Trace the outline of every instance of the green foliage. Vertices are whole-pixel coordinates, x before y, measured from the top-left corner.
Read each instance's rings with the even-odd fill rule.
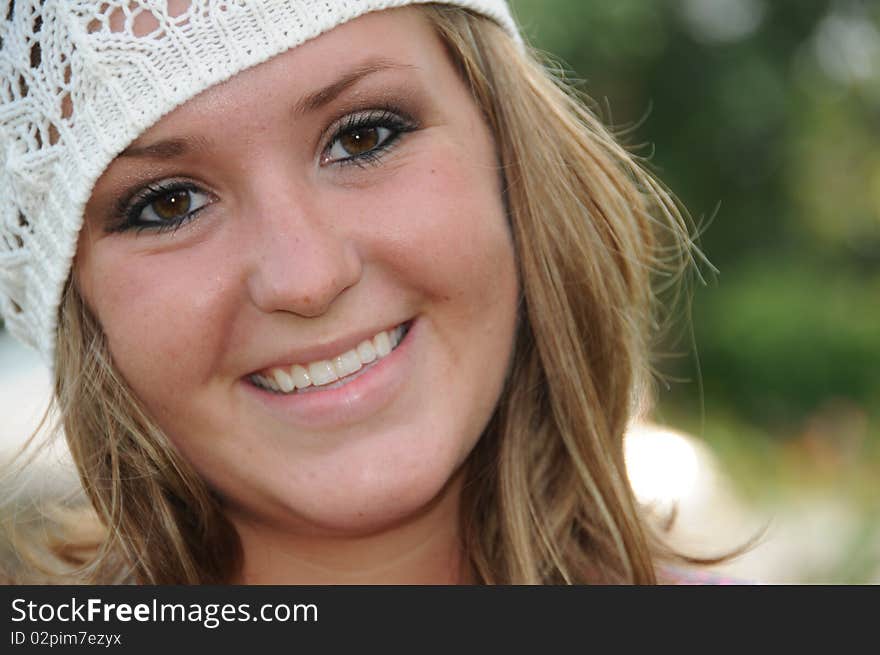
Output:
[[[644,141],[653,145],[652,169],[671,187],[698,220],[715,215],[700,245],[721,273],[708,288],[697,288],[693,307],[696,347],[702,365],[680,363],[672,373],[694,381],[701,375],[707,405],[734,408],[741,419],[763,427],[759,434],[782,434],[828,402],[842,398],[877,416],[880,394],[880,2],[822,0],[513,0],[512,4],[534,45],[563,59],[572,78],[595,99],[614,128],[634,127],[625,138],[633,147]],[[697,384],[689,384],[685,396],[675,391],[663,400],[693,410],[701,401]]]
[[[792,422],[829,399],[842,397],[870,408],[880,395],[880,276],[871,281],[861,280],[833,267],[820,272],[812,262],[776,260],[769,257],[741,264],[731,280],[722,274],[718,285],[701,293],[695,309],[694,324],[698,336],[707,398],[712,403],[723,403],[736,407],[746,416],[772,422]]]

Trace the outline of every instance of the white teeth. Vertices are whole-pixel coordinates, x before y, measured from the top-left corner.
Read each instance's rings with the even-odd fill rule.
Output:
[[[404,334],[404,329],[403,324],[394,329],[391,333],[391,342],[392,348],[396,347],[400,342]]]
[[[351,350],[334,359],[333,363],[339,377],[344,377],[354,373],[361,369],[363,365],[356,350]]]
[[[372,343],[370,340],[365,340],[358,345],[357,349],[357,353],[362,363],[366,364],[370,363],[376,359],[377,355]]]
[[[251,376],[255,382],[259,385],[267,388],[271,388],[269,382],[264,376],[257,375]]]
[[[330,362],[326,360],[311,363],[308,368],[309,376],[315,386],[328,384],[338,379],[338,375]]]
[[[282,369],[277,368],[272,371],[277,384],[283,392],[288,393],[294,390],[294,383],[290,376]]]
[[[381,332],[373,338],[373,343],[377,353],[378,357],[383,357],[387,355],[391,352],[392,347],[390,338],[387,332]]]
[[[371,339],[362,341],[357,347],[329,360],[323,360],[301,365],[297,364],[289,368],[274,368],[264,374],[253,374],[250,379],[257,385],[277,392],[288,393],[314,385],[319,386],[326,385],[357,372],[365,365],[388,355],[401,341],[406,329],[401,325],[392,330],[381,332]]]
[[[303,367],[299,365],[294,365],[291,370],[291,377],[294,383],[296,389],[301,389],[311,385],[311,380],[307,370]]]

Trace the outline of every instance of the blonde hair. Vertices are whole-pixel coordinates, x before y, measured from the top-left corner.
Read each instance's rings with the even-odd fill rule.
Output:
[[[673,277],[689,259],[691,249],[686,222],[671,197],[583,104],[493,22],[460,8],[432,5],[420,8],[433,24],[494,133],[510,226],[515,243],[522,293],[521,315],[511,373],[491,422],[468,461],[462,501],[462,540],[476,578],[486,584],[654,583],[656,562],[673,555],[648,530],[628,484],[623,458],[623,437],[650,379],[649,346],[658,308],[651,285],[657,271]],[[242,559],[238,537],[211,491],[180,456],[115,371],[101,329],[70,282],[61,306],[56,362],[56,394],[63,428],[84,488],[104,533],[76,573],[82,581],[192,584],[229,582],[238,570]]]

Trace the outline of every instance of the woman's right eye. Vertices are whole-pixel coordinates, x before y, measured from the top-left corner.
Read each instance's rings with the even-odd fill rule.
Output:
[[[189,183],[175,182],[162,182],[150,185],[135,193],[133,197],[125,202],[120,214],[125,218],[118,230],[137,229],[155,229],[160,230],[177,228],[195,216],[199,211],[213,202],[213,197]]]

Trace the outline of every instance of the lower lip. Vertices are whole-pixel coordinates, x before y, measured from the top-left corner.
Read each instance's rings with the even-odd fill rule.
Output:
[[[418,321],[413,320],[402,340],[391,353],[362,370],[344,385],[333,388],[322,389],[315,387],[304,393],[283,394],[267,391],[244,379],[243,384],[248,393],[252,394],[276,416],[284,422],[311,428],[328,428],[344,426],[361,422],[376,414],[389,404],[400,391],[411,368],[410,364],[414,342],[418,339]]]

